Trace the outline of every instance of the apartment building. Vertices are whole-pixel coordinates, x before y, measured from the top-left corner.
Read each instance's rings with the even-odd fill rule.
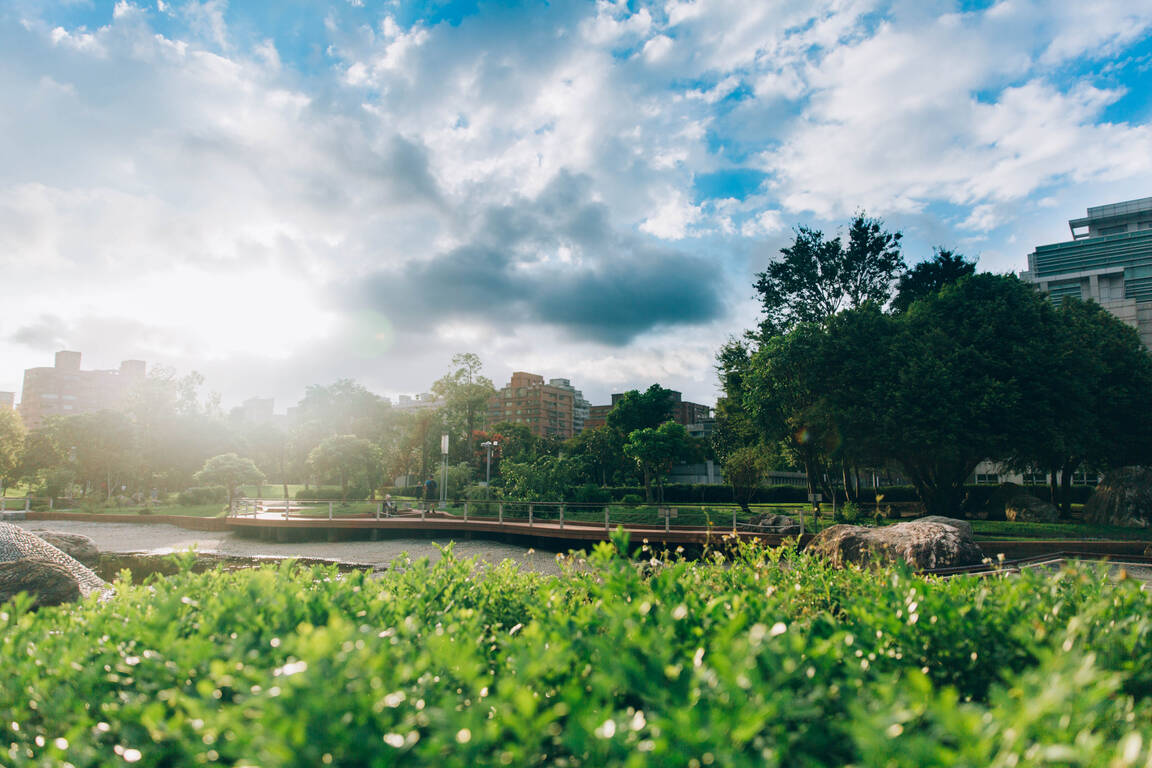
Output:
[[[1072,240],[1038,247],[1028,257],[1028,270],[1020,276],[1058,302],[1069,296],[1094,301],[1126,323],[1136,328],[1145,346],[1152,350],[1152,197],[1087,208],[1087,216],[1068,221]]]
[[[124,407],[132,387],[144,380],[146,365],[144,361],[128,360],[122,362],[118,370],[81,370],[81,352],[61,351],[56,353],[54,367],[38,367],[25,370],[19,412],[28,429],[39,428],[47,417],[58,415],[70,415]]]
[[[584,397],[581,391],[575,388],[567,378],[553,378],[548,380],[548,385],[571,392],[573,396],[573,435],[578,434],[583,430],[590,413],[590,403]]]
[[[567,439],[573,436],[573,422],[575,402],[575,392],[569,384],[567,388],[546,383],[542,376],[525,372],[514,372],[509,383],[488,400],[488,421],[490,425],[505,421],[525,425],[535,436]]]

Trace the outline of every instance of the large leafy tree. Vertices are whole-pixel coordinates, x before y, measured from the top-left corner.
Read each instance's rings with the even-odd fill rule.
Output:
[[[673,408],[673,391],[654,383],[646,391],[630,390],[626,392],[607,415],[607,425],[617,430],[624,436],[629,436],[633,431],[648,428],[655,428],[671,417]]]
[[[1152,462],[1152,413],[1147,404],[1152,401],[1152,357],[1144,347],[1136,331],[1093,302],[1065,299],[1051,318],[1049,369],[1045,387],[1035,393],[1045,404],[1031,430],[1023,436],[1013,463],[1022,468],[1035,467],[1049,471],[1053,487],[1053,501],[1059,504],[1064,517],[1071,516],[1070,488],[1073,474],[1085,463],[1099,467]]]
[[[335,435],[321,441],[309,454],[308,465],[318,479],[337,479],[341,487],[342,499],[346,499],[350,482],[358,478],[368,481],[380,474],[375,467],[384,463],[379,449],[369,440],[351,435]]]
[[[793,242],[781,250],[782,259],[770,263],[764,272],[758,273],[755,286],[761,300],[764,317],[760,326],[760,338],[765,339],[784,333],[797,323],[823,321],[841,311],[873,302],[883,305],[890,299],[893,282],[904,267],[900,249],[901,233],[886,232],[880,219],[870,218],[861,212],[850,221],[846,243],[838,236],[828,240],[822,231],[801,226],[797,228]]]
[[[230,453],[210,457],[204,464],[201,470],[195,474],[195,480],[203,484],[224,486],[227,490],[229,510],[241,485],[262,483],[265,479],[263,474],[251,459]]]
[[[453,455],[463,462],[473,459],[476,442],[473,435],[485,419],[488,400],[496,391],[491,379],[480,374],[483,366],[479,356],[473,353],[459,353],[452,357],[452,370],[433,384],[432,391],[445,402],[442,408],[444,422],[449,428],[453,437],[450,448]]]
[[[900,276],[897,285],[897,292],[891,303],[891,308],[894,313],[906,312],[913,302],[938,292],[945,286],[958,282],[962,278],[976,274],[976,261],[968,261],[960,254],[944,248],[936,248],[933,258],[919,263]]]
[[[660,497],[659,501],[663,503],[663,479],[674,463],[691,459],[698,455],[698,447],[682,425],[668,420],[656,428],[648,427],[631,432],[623,448],[624,454],[635,461],[643,475],[647,502],[652,502],[652,480],[656,480]]]
[[[26,430],[17,412],[9,408],[0,407],[0,495],[4,494],[3,490],[16,476],[19,469],[26,436]]]
[[[606,425],[585,430],[567,443],[567,450],[571,455],[584,457],[589,471],[594,481],[603,486],[607,486],[619,470],[623,468],[625,460],[623,449],[624,439],[619,431],[609,426]]]
[[[1041,422],[1048,406],[1042,392],[1052,384],[1050,337],[1052,307],[1029,286],[1015,277],[977,274],[913,304],[906,314],[886,317],[874,312],[849,313],[828,327],[829,342],[823,349],[824,400],[842,435],[845,447],[867,454],[885,456],[894,461],[915,488],[929,514],[960,515],[965,483],[981,459],[1007,459]],[[859,354],[866,342],[867,355]]]

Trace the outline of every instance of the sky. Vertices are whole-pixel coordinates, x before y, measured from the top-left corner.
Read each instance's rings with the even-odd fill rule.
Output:
[[[112,368],[125,358],[202,374],[228,407],[250,397],[275,397],[278,412],[300,399],[306,386],[350,377],[385,396],[425,392],[458,352],[477,352],[498,387],[517,369],[571,380],[594,405],[616,392],[660,382],[696,402],[713,403],[719,391],[713,367],[717,347],[757,321],[753,279],[804,224],[834,235],[860,209],[900,231],[908,264],[929,258],[935,245],[956,249],[992,272],[1020,272],[1035,245],[1069,239],[1066,222],[1090,206],[1152,195],[1152,0],[967,0],[664,0],[657,2],[488,2],[473,0],[192,1],[0,0],[0,390],[20,391],[23,368],[51,364],[56,349],[81,350],[85,368]]]

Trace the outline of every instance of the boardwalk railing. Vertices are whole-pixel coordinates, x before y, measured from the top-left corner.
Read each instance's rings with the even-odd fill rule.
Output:
[[[635,506],[616,503],[585,503],[552,501],[458,500],[447,504],[425,501],[404,501],[405,506],[380,501],[344,503],[332,501],[240,498],[234,501],[229,517],[256,519],[267,521],[298,519],[373,519],[383,521],[392,519],[453,521],[459,523],[515,524],[519,527],[547,526],[551,528],[601,528],[607,531],[618,525],[667,531],[706,528],[754,533],[792,533],[799,522],[800,510],[775,507],[752,508],[747,514],[738,505],[657,505]],[[769,511],[791,516],[795,523],[782,526],[763,525],[758,521]]]

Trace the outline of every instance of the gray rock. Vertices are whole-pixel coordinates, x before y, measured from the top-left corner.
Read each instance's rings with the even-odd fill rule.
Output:
[[[1152,525],[1152,467],[1128,466],[1108,472],[1086,504],[1084,510],[1084,519],[1093,524],[1146,528]]]
[[[772,513],[763,516],[753,523],[753,526],[763,530],[764,532],[785,535],[797,535],[801,533],[801,526],[796,520],[788,516]]]
[[[884,527],[875,528],[847,525],[835,525],[821,532],[809,543],[807,550],[830,560],[832,564],[841,567],[850,564],[862,565],[887,563],[901,560],[918,569],[929,569],[978,564],[983,560],[983,554],[973,539],[971,526],[966,521],[934,516]]]
[[[27,593],[33,597],[35,607],[47,607],[75,601],[81,597],[81,589],[76,575],[63,565],[53,561],[30,559],[24,559],[0,564],[0,604],[8,602],[21,592]]]
[[[84,535],[34,529],[32,533],[58,549],[89,567],[99,564],[100,552],[92,539]]]
[[[1026,493],[1022,493],[1013,497],[1005,504],[1004,511],[1006,520],[1017,522],[1039,522],[1043,523],[1056,522],[1059,518],[1059,509],[1054,505]]]
[[[79,561],[32,533],[12,524],[0,523],[0,564],[11,564],[13,574],[22,567],[35,568],[39,573],[44,570],[28,564],[35,562],[49,562],[60,566],[73,576],[81,596],[85,597],[94,592],[105,593],[109,585]]]

